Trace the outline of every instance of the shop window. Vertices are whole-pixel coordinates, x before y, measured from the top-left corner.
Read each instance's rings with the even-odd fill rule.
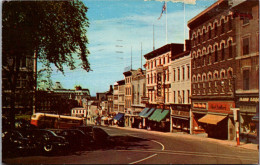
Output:
[[[248,55],[249,53],[249,38],[244,38],[243,41],[243,55]]]
[[[244,70],[243,73],[243,90],[249,90],[249,70]]]

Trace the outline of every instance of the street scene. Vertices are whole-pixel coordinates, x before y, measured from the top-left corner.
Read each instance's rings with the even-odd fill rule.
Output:
[[[66,1],[2,1],[2,122],[2,164],[259,164],[259,0],[84,0]]]

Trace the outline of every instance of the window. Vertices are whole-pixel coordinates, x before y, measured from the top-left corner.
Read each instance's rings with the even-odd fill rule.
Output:
[[[211,58],[212,54],[211,56],[211,50],[209,50],[208,59],[208,64],[211,64]]]
[[[183,89],[182,94],[182,103],[185,103],[185,91]]]
[[[174,70],[173,75],[173,80],[175,83],[176,72],[175,68]]]
[[[206,31],[207,30],[203,29],[203,39],[206,40]]]
[[[243,90],[249,90],[249,70],[244,70],[243,73]]]
[[[206,64],[206,58],[204,54],[203,59],[203,66],[207,65]]]
[[[147,84],[151,83],[150,82],[149,74],[146,76],[148,76],[147,79]]]
[[[151,70],[153,67],[153,62],[151,60]]]
[[[243,41],[243,55],[248,55],[249,53],[249,38],[244,38]]]
[[[21,59],[21,67],[26,67],[26,57],[25,57]]]
[[[219,61],[218,60],[218,57],[217,46],[215,46],[215,62]]]
[[[169,70],[167,70],[167,81],[169,81]]]
[[[244,17],[243,20],[243,25],[250,23],[249,22],[249,18],[248,17]]]
[[[187,100],[189,104],[190,102],[190,90],[187,90],[187,96],[188,100]]]
[[[180,79],[180,69],[178,67],[178,82]]]
[[[165,64],[165,57],[163,57],[163,64]]]
[[[186,68],[182,67],[182,79],[185,80],[185,69]]]
[[[154,73],[154,83],[156,83],[156,73]]]
[[[232,17],[230,15],[229,18],[229,30],[232,30],[232,19],[231,21]]]
[[[155,60],[155,68],[157,65],[157,60]]]
[[[151,83],[153,83],[153,77],[151,72]]]
[[[230,39],[229,44],[229,58],[232,58],[233,57],[232,52],[232,41]]]
[[[224,60],[225,56],[224,53],[224,48],[225,50],[224,45],[224,43],[222,43],[221,58],[221,60]]]
[[[211,27],[209,25],[208,30],[209,28],[208,33],[209,39],[211,39]]]
[[[215,28],[215,36],[217,36],[218,26],[217,28],[217,23],[214,24]]]
[[[223,34],[225,30],[223,29],[225,28],[224,19],[222,19],[221,22],[221,33]]]
[[[190,78],[190,66],[187,66],[187,77],[189,81]]]
[[[198,33],[198,43],[200,43],[200,33]]]
[[[173,92],[174,104],[176,101],[176,92],[175,91]]]

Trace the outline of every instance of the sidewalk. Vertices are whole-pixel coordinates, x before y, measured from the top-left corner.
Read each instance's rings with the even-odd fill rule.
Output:
[[[126,127],[119,127],[115,125],[111,126],[107,126],[108,128],[111,127],[115,127],[121,129],[130,130],[134,130],[139,132],[143,132],[153,134],[158,134],[168,136],[174,136],[193,139],[197,139],[210,141],[216,143],[227,145],[229,145],[233,147],[237,147],[246,149],[258,151],[258,144],[246,143],[240,142],[240,146],[239,144],[238,146],[236,141],[224,140],[217,139],[211,138],[209,138],[203,134],[204,135],[193,135],[181,133],[162,132],[151,130],[153,131],[145,130],[147,129],[142,129]]]

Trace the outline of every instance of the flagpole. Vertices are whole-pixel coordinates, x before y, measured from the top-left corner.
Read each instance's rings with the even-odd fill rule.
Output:
[[[186,30],[185,25],[185,3],[183,3],[184,9],[184,45],[183,49],[185,52],[185,28]]]
[[[166,45],[168,43],[167,34],[167,1],[165,1],[166,10],[165,8],[166,12]]]
[[[153,25],[153,50],[155,50],[155,46],[154,35],[154,23]]]

